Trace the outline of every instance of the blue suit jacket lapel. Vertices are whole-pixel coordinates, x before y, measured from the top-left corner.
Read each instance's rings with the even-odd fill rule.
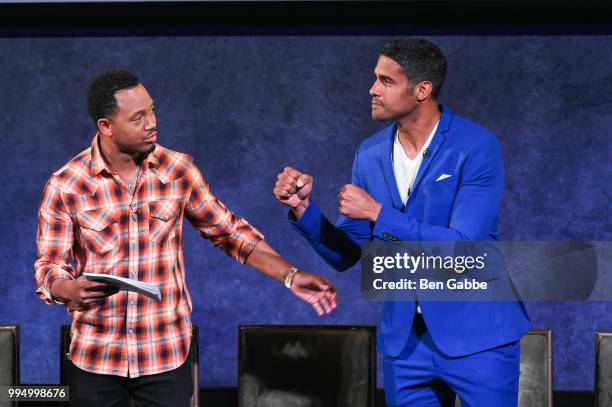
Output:
[[[384,176],[392,201],[393,207],[396,209],[400,209],[404,206],[399,193],[393,167],[392,158],[393,144],[397,126],[395,124],[388,127],[384,143],[380,143],[380,153]]]
[[[392,158],[393,144],[397,126],[395,124],[386,128],[387,134],[385,135],[384,142],[380,146],[380,156],[382,163],[384,176],[392,201],[393,207],[397,209],[403,209],[404,205],[400,197],[394,172]],[[446,106],[440,105],[442,113],[439,124],[430,144],[428,148],[431,156],[424,158],[418,172],[410,195],[406,205],[407,206],[413,198],[422,179],[430,164],[435,158],[446,137],[446,134],[449,130],[454,112]]]
[[[431,163],[435,158],[446,138],[446,134],[449,130],[454,113],[448,108],[446,106],[440,105],[440,109],[443,111],[436,131],[428,148],[429,157],[423,157],[423,160],[420,166],[411,192],[406,205],[410,203],[417,191],[423,177]]]

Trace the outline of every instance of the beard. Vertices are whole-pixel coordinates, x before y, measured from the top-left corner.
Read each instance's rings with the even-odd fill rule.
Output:
[[[138,158],[138,162],[142,162],[142,161],[146,160],[149,155],[152,154],[156,147],[156,144],[153,144],[148,150],[141,153]]]

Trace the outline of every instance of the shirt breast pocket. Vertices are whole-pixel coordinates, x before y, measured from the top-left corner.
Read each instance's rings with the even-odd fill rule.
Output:
[[[97,254],[102,255],[114,248],[118,247],[118,226],[116,216],[116,210],[113,208],[102,208],[99,209],[77,212],[77,218],[83,246],[89,251]]]
[[[180,207],[179,205],[179,201],[169,199],[154,201],[148,203],[149,211],[149,237],[150,241],[162,244],[175,237],[175,229]]]

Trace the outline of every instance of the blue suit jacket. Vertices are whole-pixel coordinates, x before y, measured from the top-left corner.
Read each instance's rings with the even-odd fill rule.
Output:
[[[387,127],[362,142],[357,151],[353,166],[352,183],[364,189],[383,206],[375,225],[365,220],[356,220],[341,216],[334,227],[312,202],[299,221],[291,220],[293,225],[331,266],[340,271],[353,266],[360,258],[362,245],[374,239],[413,241],[454,241],[462,240],[485,241],[498,239],[498,216],[504,184],[504,169],[502,151],[499,141],[485,129],[455,114],[447,106],[440,106],[442,113],[440,121],[429,147],[429,157],[424,157],[407,203],[403,205],[397,187],[392,164],[392,149],[396,128],[395,124]],[[531,326],[521,302],[515,301],[427,301],[420,303],[423,316],[434,341],[441,351],[450,356],[463,356],[518,340]],[[385,302],[379,329],[378,351],[390,356],[397,356],[403,349],[409,336],[416,305],[415,301]],[[435,181],[442,174],[450,174],[449,178]]]

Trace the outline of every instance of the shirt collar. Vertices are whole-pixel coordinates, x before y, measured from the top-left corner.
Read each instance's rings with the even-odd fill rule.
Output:
[[[93,139],[91,147],[91,164],[90,168],[92,177],[97,175],[105,169],[108,173],[111,173],[102,156],[99,144],[99,135],[97,132]]]
[[[91,162],[90,167],[91,175],[95,176],[99,174],[104,170],[111,174],[112,172],[110,168],[104,160],[101,151],[99,143],[100,141],[100,136],[97,132],[93,139],[91,147]],[[159,167],[159,161],[157,144],[155,150],[148,155],[144,161],[144,166],[143,170],[146,172],[151,168],[155,168]]]

